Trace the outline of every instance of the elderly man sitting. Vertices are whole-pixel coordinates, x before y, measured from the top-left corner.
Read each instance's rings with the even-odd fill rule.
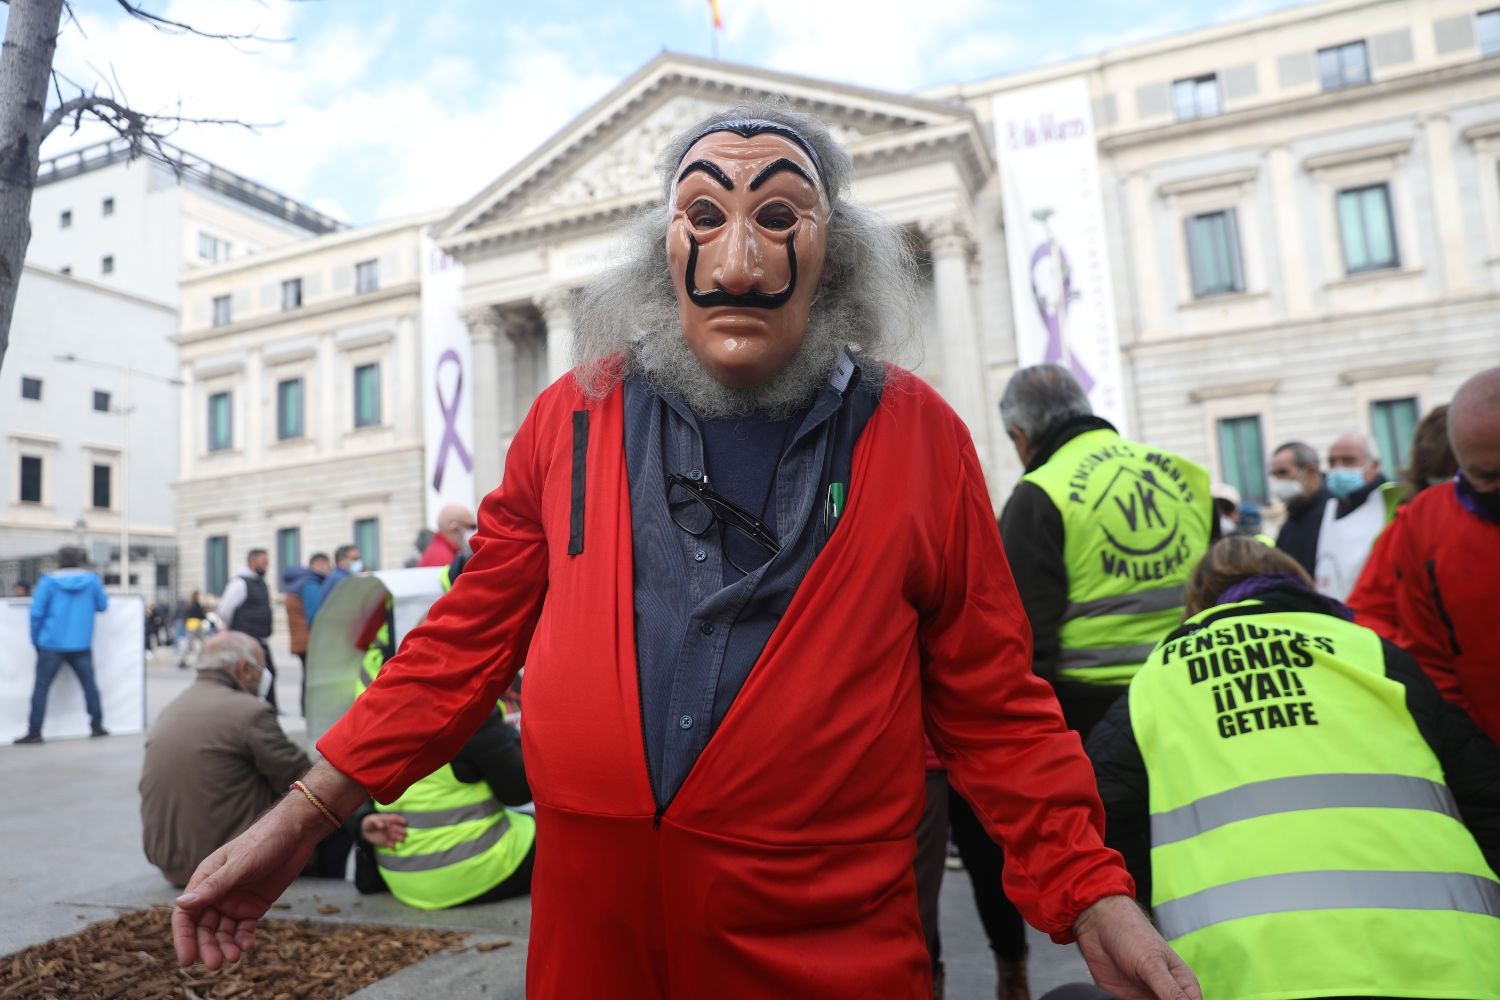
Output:
[[[196,682],[167,705],[148,733],[140,790],[145,855],[175,886],[184,886],[200,862],[227,839],[242,832],[312,765],[306,753],[286,737],[266,696],[270,679],[259,643],[249,636],[230,631],[208,640],[198,659]],[[304,873],[342,878],[351,838],[337,830],[316,849]]]

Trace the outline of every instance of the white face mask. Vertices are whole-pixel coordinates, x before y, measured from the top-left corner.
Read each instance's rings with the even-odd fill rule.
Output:
[[[1227,537],[1231,535],[1235,532],[1237,526],[1235,521],[1226,516],[1220,518],[1219,522],[1221,537]]]
[[[362,573],[364,569],[364,564],[362,560],[353,560],[349,567],[349,572],[356,575]]]
[[[1277,500],[1284,504],[1294,501],[1303,496],[1304,491],[1301,483],[1294,479],[1273,479],[1269,481],[1270,494]]]
[[[272,683],[272,676],[270,670],[263,668],[259,680],[258,685],[257,696],[263,700],[267,699],[271,689]]]

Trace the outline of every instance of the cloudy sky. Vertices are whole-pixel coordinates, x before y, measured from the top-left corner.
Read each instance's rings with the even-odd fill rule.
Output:
[[[64,28],[55,65],[83,87],[106,81],[138,108],[271,124],[256,134],[220,127],[190,127],[176,136],[180,145],[351,222],[459,204],[663,49],[707,56],[711,35],[708,0],[312,0],[142,0],[147,9],[210,31],[246,33],[290,41],[229,43],[164,33],[124,15],[114,0],[72,0],[79,21]],[[1188,0],[920,0],[722,0],[721,59],[902,91],[1040,65],[1118,45],[1293,5],[1296,0],[1232,0],[1212,11]],[[99,136],[58,131],[43,149],[49,156]]]

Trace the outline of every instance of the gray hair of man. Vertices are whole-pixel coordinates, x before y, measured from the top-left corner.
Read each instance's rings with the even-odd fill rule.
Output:
[[[1272,451],[1273,456],[1283,451],[1290,451],[1294,464],[1299,468],[1305,469],[1310,468],[1317,469],[1319,465],[1319,458],[1316,450],[1310,445],[1301,441],[1291,441],[1282,444]]]
[[[917,273],[907,234],[845,197],[853,171],[852,161],[822,122],[779,101],[747,104],[716,111],[670,140],[657,165],[664,202],[642,213],[622,229],[616,265],[583,290],[575,320],[574,345],[575,376],[583,392],[596,398],[607,394],[622,377],[638,372],[673,388],[709,379],[685,345],[666,249],[670,193],[678,163],[699,136],[714,124],[742,119],[762,119],[790,127],[815,151],[831,210],[822,283],[812,304],[803,344],[783,374],[764,386],[737,391],[714,384],[689,401],[700,417],[731,416],[752,412],[786,413],[807,402],[808,391],[827,378],[846,347],[862,358],[911,364],[919,358]],[[882,365],[864,365],[866,378],[882,378]]]
[[[1033,444],[1068,419],[1091,416],[1093,412],[1086,393],[1071,371],[1061,365],[1044,364],[1020,368],[1010,377],[999,404],[1003,424],[1007,431],[1014,426]]]
[[[212,637],[205,642],[199,654],[196,667],[199,672],[218,671],[233,676],[235,670],[241,662],[249,662],[264,670],[260,645],[256,640],[242,633],[230,631]]]

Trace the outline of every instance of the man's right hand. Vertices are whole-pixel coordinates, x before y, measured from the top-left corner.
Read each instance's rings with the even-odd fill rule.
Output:
[[[206,858],[196,869],[183,895],[178,896],[171,920],[174,946],[180,965],[187,966],[201,960],[210,970],[238,961],[242,954],[253,950],[256,923],[304,869],[317,841],[305,835],[305,824],[286,807],[286,799],[238,837]]]
[[[198,866],[172,914],[173,943],[178,960],[184,967],[200,960],[210,969],[219,969],[225,962],[234,963],[254,946],[254,933],[259,919],[304,869],[318,841],[330,834],[328,818],[302,794],[293,791],[241,835],[209,856]],[[324,761],[318,762],[304,780],[337,817],[347,816],[369,793]]]

